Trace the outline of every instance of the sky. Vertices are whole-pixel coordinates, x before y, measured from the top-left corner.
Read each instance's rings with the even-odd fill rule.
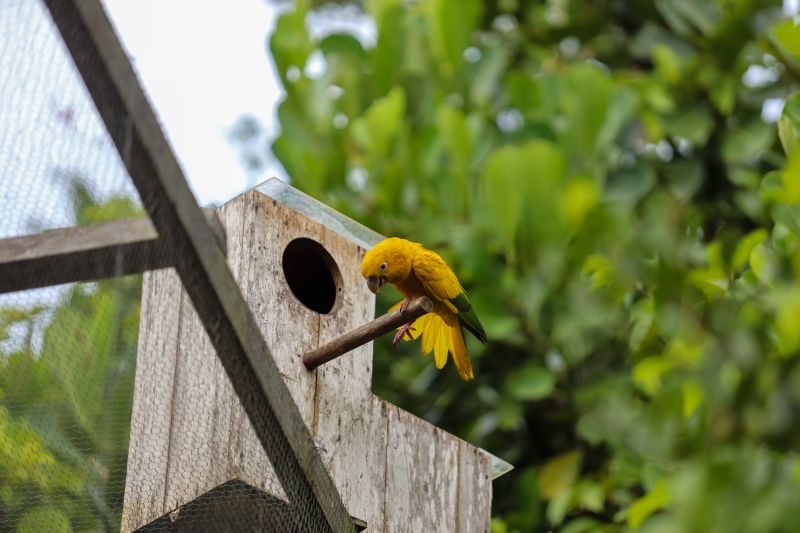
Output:
[[[267,38],[273,27],[278,13],[274,5],[263,0],[228,0],[224,2],[199,2],[195,0],[104,0],[109,14],[158,114],[195,194],[202,204],[221,203],[268,177],[276,176],[286,178],[284,170],[274,158],[268,158],[266,167],[259,175],[251,176],[245,171],[229,138],[230,129],[242,115],[250,115],[259,120],[270,137],[278,133],[274,111],[282,95],[272,63],[267,54]]]

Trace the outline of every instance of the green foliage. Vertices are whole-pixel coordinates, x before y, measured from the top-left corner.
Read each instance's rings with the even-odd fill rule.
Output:
[[[794,22],[783,18],[778,0],[534,1],[521,0],[408,2],[373,0],[362,5],[377,27],[377,45],[367,49],[349,35],[330,35],[315,43],[302,22],[310,8],[302,2],[282,16],[272,38],[272,53],[288,95],[278,110],[283,130],[273,147],[294,184],[385,234],[406,236],[440,251],[463,280],[491,338],[488,345],[468,344],[476,367],[476,382],[462,383],[450,367],[438,373],[411,342],[393,352],[386,340],[376,343],[375,384],[376,392],[514,463],[517,470],[495,482],[494,532],[560,531],[790,531],[800,529],[800,433],[793,419],[800,405],[800,215],[799,96],[790,97],[777,127],[760,118],[764,99],[788,96],[800,71],[800,33]],[[325,73],[313,80],[301,74],[308,56],[317,50],[326,58]],[[745,72],[754,65],[769,76],[747,86]],[[399,297],[382,293],[379,310]]]
[[[135,276],[70,286],[55,305],[29,308],[9,307],[0,309],[0,351],[0,530],[26,532],[53,531],[119,531],[124,486],[135,362],[141,278]],[[114,197],[98,203],[78,180],[71,184],[77,223],[88,224],[141,215],[129,198]]]

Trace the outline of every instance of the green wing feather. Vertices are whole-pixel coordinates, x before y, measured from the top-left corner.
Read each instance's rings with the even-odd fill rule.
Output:
[[[475,336],[479,340],[483,343],[487,343],[487,337],[484,329],[465,291],[462,290],[456,297],[449,300],[458,310],[458,317],[463,326]]]

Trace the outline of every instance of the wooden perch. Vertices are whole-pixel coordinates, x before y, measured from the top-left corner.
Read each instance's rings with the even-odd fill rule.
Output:
[[[382,316],[312,351],[305,353],[302,357],[303,363],[309,371],[377,338],[382,335],[405,324],[413,321],[423,315],[432,311],[434,305],[428,297],[421,297],[412,301],[403,313],[398,309]]]

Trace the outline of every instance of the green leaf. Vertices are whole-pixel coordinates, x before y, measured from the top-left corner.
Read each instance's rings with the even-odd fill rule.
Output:
[[[327,36],[319,42],[319,50],[325,55],[326,59],[331,59],[335,57],[348,57],[350,61],[356,62],[365,60],[367,56],[366,52],[360,41],[353,36],[348,34],[333,34]]]
[[[303,69],[314,47],[305,25],[305,19],[307,12],[306,2],[297,2],[294,8],[283,13],[278,19],[270,40],[270,49],[276,65],[276,69],[285,87],[290,87],[293,82],[286,76],[290,68]]]
[[[775,268],[773,254],[763,242],[757,244],[752,248],[749,259],[750,265],[753,272],[758,278],[761,281],[768,284],[773,281],[775,274]]]
[[[665,507],[670,502],[669,489],[666,480],[659,480],[654,487],[649,493],[633,502],[627,510],[627,525],[633,529],[638,529],[643,522],[656,511]]]
[[[39,533],[45,531],[56,533],[67,533],[73,531],[68,518],[60,509],[53,507],[35,507],[24,514],[17,525],[17,533]]]
[[[555,378],[551,372],[544,368],[539,366],[529,365],[518,371],[513,373],[507,380],[506,385],[507,389],[511,395],[518,400],[529,401],[539,400],[548,396],[552,393],[555,387]]]
[[[786,155],[790,157],[794,152],[800,139],[800,92],[795,92],[786,99],[782,113],[778,123],[778,131],[782,146]]]
[[[692,160],[678,159],[668,166],[666,173],[670,183],[670,188],[675,195],[677,197],[684,201],[690,200],[703,184],[704,178],[704,172],[702,162],[697,160]]]
[[[780,204],[772,207],[771,211],[771,216],[775,221],[784,225],[792,230],[795,234],[800,235],[800,206]]]
[[[561,524],[570,508],[572,501],[573,495],[571,490],[566,490],[553,497],[548,503],[546,513],[548,522],[553,525]]]
[[[710,89],[711,100],[718,111],[725,116],[731,115],[734,110],[737,92],[739,88],[739,81],[735,76],[729,75],[717,79]]]
[[[595,150],[602,153],[606,151],[618,141],[619,137],[632,120],[634,120],[641,105],[640,99],[636,92],[628,88],[621,88],[617,87],[613,89],[610,95],[608,110],[602,125],[598,131]]]
[[[592,254],[585,260],[581,270],[581,275],[587,277],[590,281],[592,290],[596,290],[606,285],[612,281],[614,272],[614,268],[611,262],[605,257],[599,254]]]
[[[721,151],[723,159],[729,164],[739,165],[744,164],[753,164],[759,155],[770,148],[774,140],[775,135],[774,128],[759,118],[753,120],[736,130],[728,130],[723,140]]]
[[[497,517],[493,517],[491,520],[491,530],[490,528],[491,533],[509,533],[508,527],[505,521],[501,518]]]
[[[651,396],[657,394],[660,390],[662,376],[674,368],[674,362],[665,357],[655,356],[645,358],[640,361],[634,366],[632,376],[634,383],[643,391]]]
[[[536,111],[542,101],[541,89],[539,84],[535,78],[526,72],[512,71],[508,75],[505,81],[505,91],[511,106],[520,110],[525,114]]]
[[[383,20],[383,17],[391,10],[397,9],[401,8],[402,0],[368,0],[365,2],[366,11],[374,20],[379,21]],[[379,33],[383,33],[384,28],[382,26],[378,28]]]
[[[546,499],[552,499],[557,497],[572,487],[577,479],[580,469],[584,453],[580,450],[571,450],[555,457],[546,463],[539,474],[538,483],[539,490],[542,496]]]
[[[597,204],[600,198],[600,192],[596,180],[591,177],[581,177],[572,180],[566,185],[561,195],[560,204],[561,214],[567,224],[576,229],[582,224],[585,217]]]
[[[705,396],[705,393],[701,383],[695,379],[690,379],[685,381],[681,385],[681,389],[683,397],[683,402],[682,411],[684,417],[689,417],[701,406]]]
[[[508,249],[513,250],[514,244],[524,204],[529,215],[539,220],[545,217],[550,218],[545,223],[552,225],[556,198],[556,185],[561,179],[565,170],[565,160],[561,153],[552,143],[545,141],[532,141],[521,146],[507,146],[499,148],[490,155],[482,172],[482,180],[490,206],[501,234],[505,237]]]
[[[564,144],[571,147],[572,151],[581,156],[587,158],[595,155],[595,150],[599,148],[598,138],[607,118],[612,90],[612,85],[608,75],[596,67],[587,65],[576,65],[569,70],[560,96],[562,109],[567,118],[562,137]]]
[[[664,80],[671,84],[677,83],[682,76],[682,67],[680,57],[674,52],[672,48],[664,44],[656,44],[652,50],[653,60],[657,71]]]
[[[785,18],[773,28],[772,33],[773,38],[779,43],[781,47],[794,56],[800,58],[800,25],[796,24],[794,20],[790,18]]]
[[[697,146],[704,146],[714,126],[714,122],[712,114],[706,106],[701,104],[693,107],[690,109],[666,118],[664,122],[665,127],[671,135],[687,140]]]
[[[372,80],[376,87],[378,94],[385,94],[395,83],[399,74],[405,63],[405,55],[407,46],[406,35],[406,28],[407,10],[394,1],[388,1],[386,6],[380,8],[380,14],[374,16],[379,28],[377,45],[372,52],[372,69],[373,73]]]
[[[643,161],[639,161],[635,167],[618,171],[610,175],[605,196],[605,200],[631,205],[639,201],[653,189],[657,182],[657,177],[653,166]]]
[[[272,145],[272,151],[282,162],[288,174],[296,185],[310,194],[315,194],[322,189],[325,182],[326,169],[324,158],[319,157],[319,152],[313,150],[314,144],[303,144],[292,142],[288,136],[282,134]]]
[[[388,156],[393,143],[400,131],[405,111],[405,95],[402,88],[394,87],[386,96],[375,101],[363,115],[353,122],[352,128],[353,136],[364,150],[376,157],[381,158]]]
[[[576,487],[576,498],[582,507],[596,513],[601,512],[604,508],[605,499],[606,493],[604,487],[600,484],[590,480],[585,479],[580,481]]]
[[[800,151],[795,150],[790,154],[788,163],[780,173],[782,186],[775,198],[779,201],[786,204],[800,204]]]
[[[774,327],[777,335],[778,347],[780,354],[784,356],[790,356],[796,354],[800,347],[800,328],[796,327],[800,316],[800,289],[796,288],[792,288],[791,290],[775,295],[776,314]]]
[[[707,35],[711,34],[716,26],[721,15],[718,6],[712,2],[696,2],[692,0],[656,0],[656,6],[676,33],[687,35],[691,33],[692,27]]]
[[[465,169],[472,154],[473,147],[473,143],[470,137],[465,117],[462,112],[448,105],[443,105],[438,108],[436,117],[437,123],[448,150],[454,162]]]
[[[734,271],[738,271],[744,267],[749,258],[754,247],[767,239],[768,235],[766,230],[762,229],[758,229],[750,233],[742,239],[740,240],[735,249],[732,259],[732,266]]]
[[[462,63],[464,50],[469,46],[482,11],[482,2],[478,0],[430,0],[423,4],[427,8],[431,44],[435,55],[438,60],[438,67],[445,72],[449,72]]]
[[[632,326],[629,338],[629,344],[633,350],[638,351],[641,347],[643,343],[648,337],[653,328],[655,309],[655,304],[652,296],[638,300],[631,308],[630,315],[630,319]]]
[[[471,100],[477,108],[491,108],[495,105],[497,92],[501,85],[501,81],[510,61],[509,50],[503,46],[492,46],[482,49],[483,56],[473,70],[470,86],[469,95]]]

